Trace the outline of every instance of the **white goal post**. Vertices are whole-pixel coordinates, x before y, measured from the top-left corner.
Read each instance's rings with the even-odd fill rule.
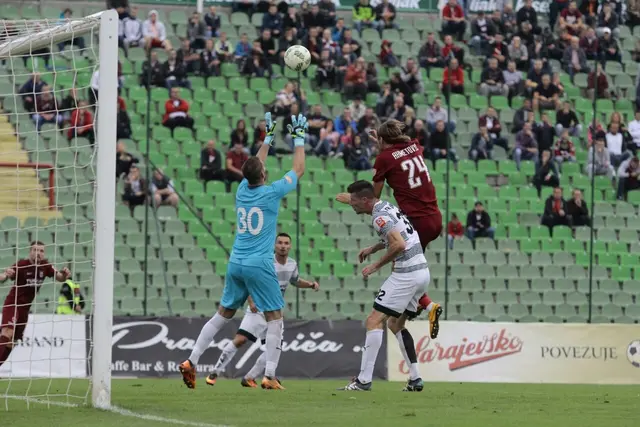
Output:
[[[93,163],[96,167],[95,184],[93,191],[95,216],[93,227],[93,292],[89,343],[91,359],[90,375],[91,385],[91,400],[94,407],[109,408],[111,404],[111,358],[115,229],[115,207],[116,187],[115,176],[116,154],[116,131],[118,92],[118,14],[114,9],[82,18],[65,21],[50,20],[34,21],[25,20],[15,21],[0,21],[0,31],[4,31],[4,38],[0,38],[0,63],[31,57],[31,52],[50,47],[52,53],[57,44],[87,33],[92,37],[98,33],[98,45],[99,99],[96,104],[95,143]],[[15,164],[16,172],[21,165]],[[4,299],[6,291],[0,297]]]

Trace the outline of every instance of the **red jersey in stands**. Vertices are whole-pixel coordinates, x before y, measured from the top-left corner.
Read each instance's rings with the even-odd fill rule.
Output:
[[[46,260],[41,260],[37,265],[32,263],[29,259],[24,259],[19,261],[11,267],[16,271],[15,275],[14,284],[6,298],[4,304],[6,306],[15,305],[21,308],[26,307],[27,312],[45,278],[51,278],[55,276],[55,271],[51,264]]]
[[[406,144],[397,144],[382,150],[376,159],[374,167],[374,182],[380,182],[386,180],[389,186],[393,189],[395,198],[400,209],[410,218],[417,218],[434,215],[440,215],[434,186],[423,157],[423,147],[419,145],[417,141],[413,140]]]

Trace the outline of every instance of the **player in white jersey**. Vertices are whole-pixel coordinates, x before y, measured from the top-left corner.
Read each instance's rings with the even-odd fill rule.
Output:
[[[218,376],[223,373],[235,355],[238,349],[250,341],[254,343],[258,341],[264,344],[266,339],[267,323],[263,313],[259,311],[249,296],[246,312],[233,340],[226,345],[213,370],[206,379],[206,383],[213,386],[216,382]],[[291,237],[286,233],[279,233],[276,239],[274,261],[277,276],[283,296],[289,284],[299,288],[318,290],[320,285],[316,282],[308,281],[300,278],[296,261],[288,257],[291,247]],[[266,364],[266,353],[262,352],[252,368],[241,380],[241,386],[254,388],[258,386],[255,379],[263,375]]]
[[[362,180],[349,185],[350,204],[356,213],[372,215],[373,226],[381,239],[379,243],[360,251],[359,258],[361,263],[374,253],[386,249],[385,254],[377,261],[365,267],[362,271],[364,279],[373,274],[389,263],[393,263],[392,273],[382,286],[373,302],[373,309],[366,321],[367,334],[362,356],[361,371],[344,389],[354,391],[370,391],[375,362],[382,343],[385,322],[397,339],[406,363],[410,370],[410,377],[403,391],[422,391],[423,383],[418,371],[417,358],[413,338],[405,326],[405,321],[416,316],[420,297],[426,292],[430,279],[430,274],[418,235],[409,221],[396,206],[375,197],[374,188],[370,182]]]

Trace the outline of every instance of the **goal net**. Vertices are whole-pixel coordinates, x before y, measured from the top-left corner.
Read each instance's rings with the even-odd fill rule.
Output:
[[[117,34],[118,16],[114,10],[74,20],[0,20],[0,273],[9,276],[0,285],[0,296],[4,302],[0,325],[0,391],[7,409],[38,404],[75,405],[89,403],[103,407],[110,406],[110,365],[115,193],[115,123],[117,111]],[[71,273],[65,282],[66,269]]]

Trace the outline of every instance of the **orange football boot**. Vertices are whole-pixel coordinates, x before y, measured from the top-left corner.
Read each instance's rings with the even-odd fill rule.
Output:
[[[179,369],[183,377],[183,381],[186,386],[190,389],[195,389],[196,385],[196,369],[190,360],[186,360],[179,365]]]

